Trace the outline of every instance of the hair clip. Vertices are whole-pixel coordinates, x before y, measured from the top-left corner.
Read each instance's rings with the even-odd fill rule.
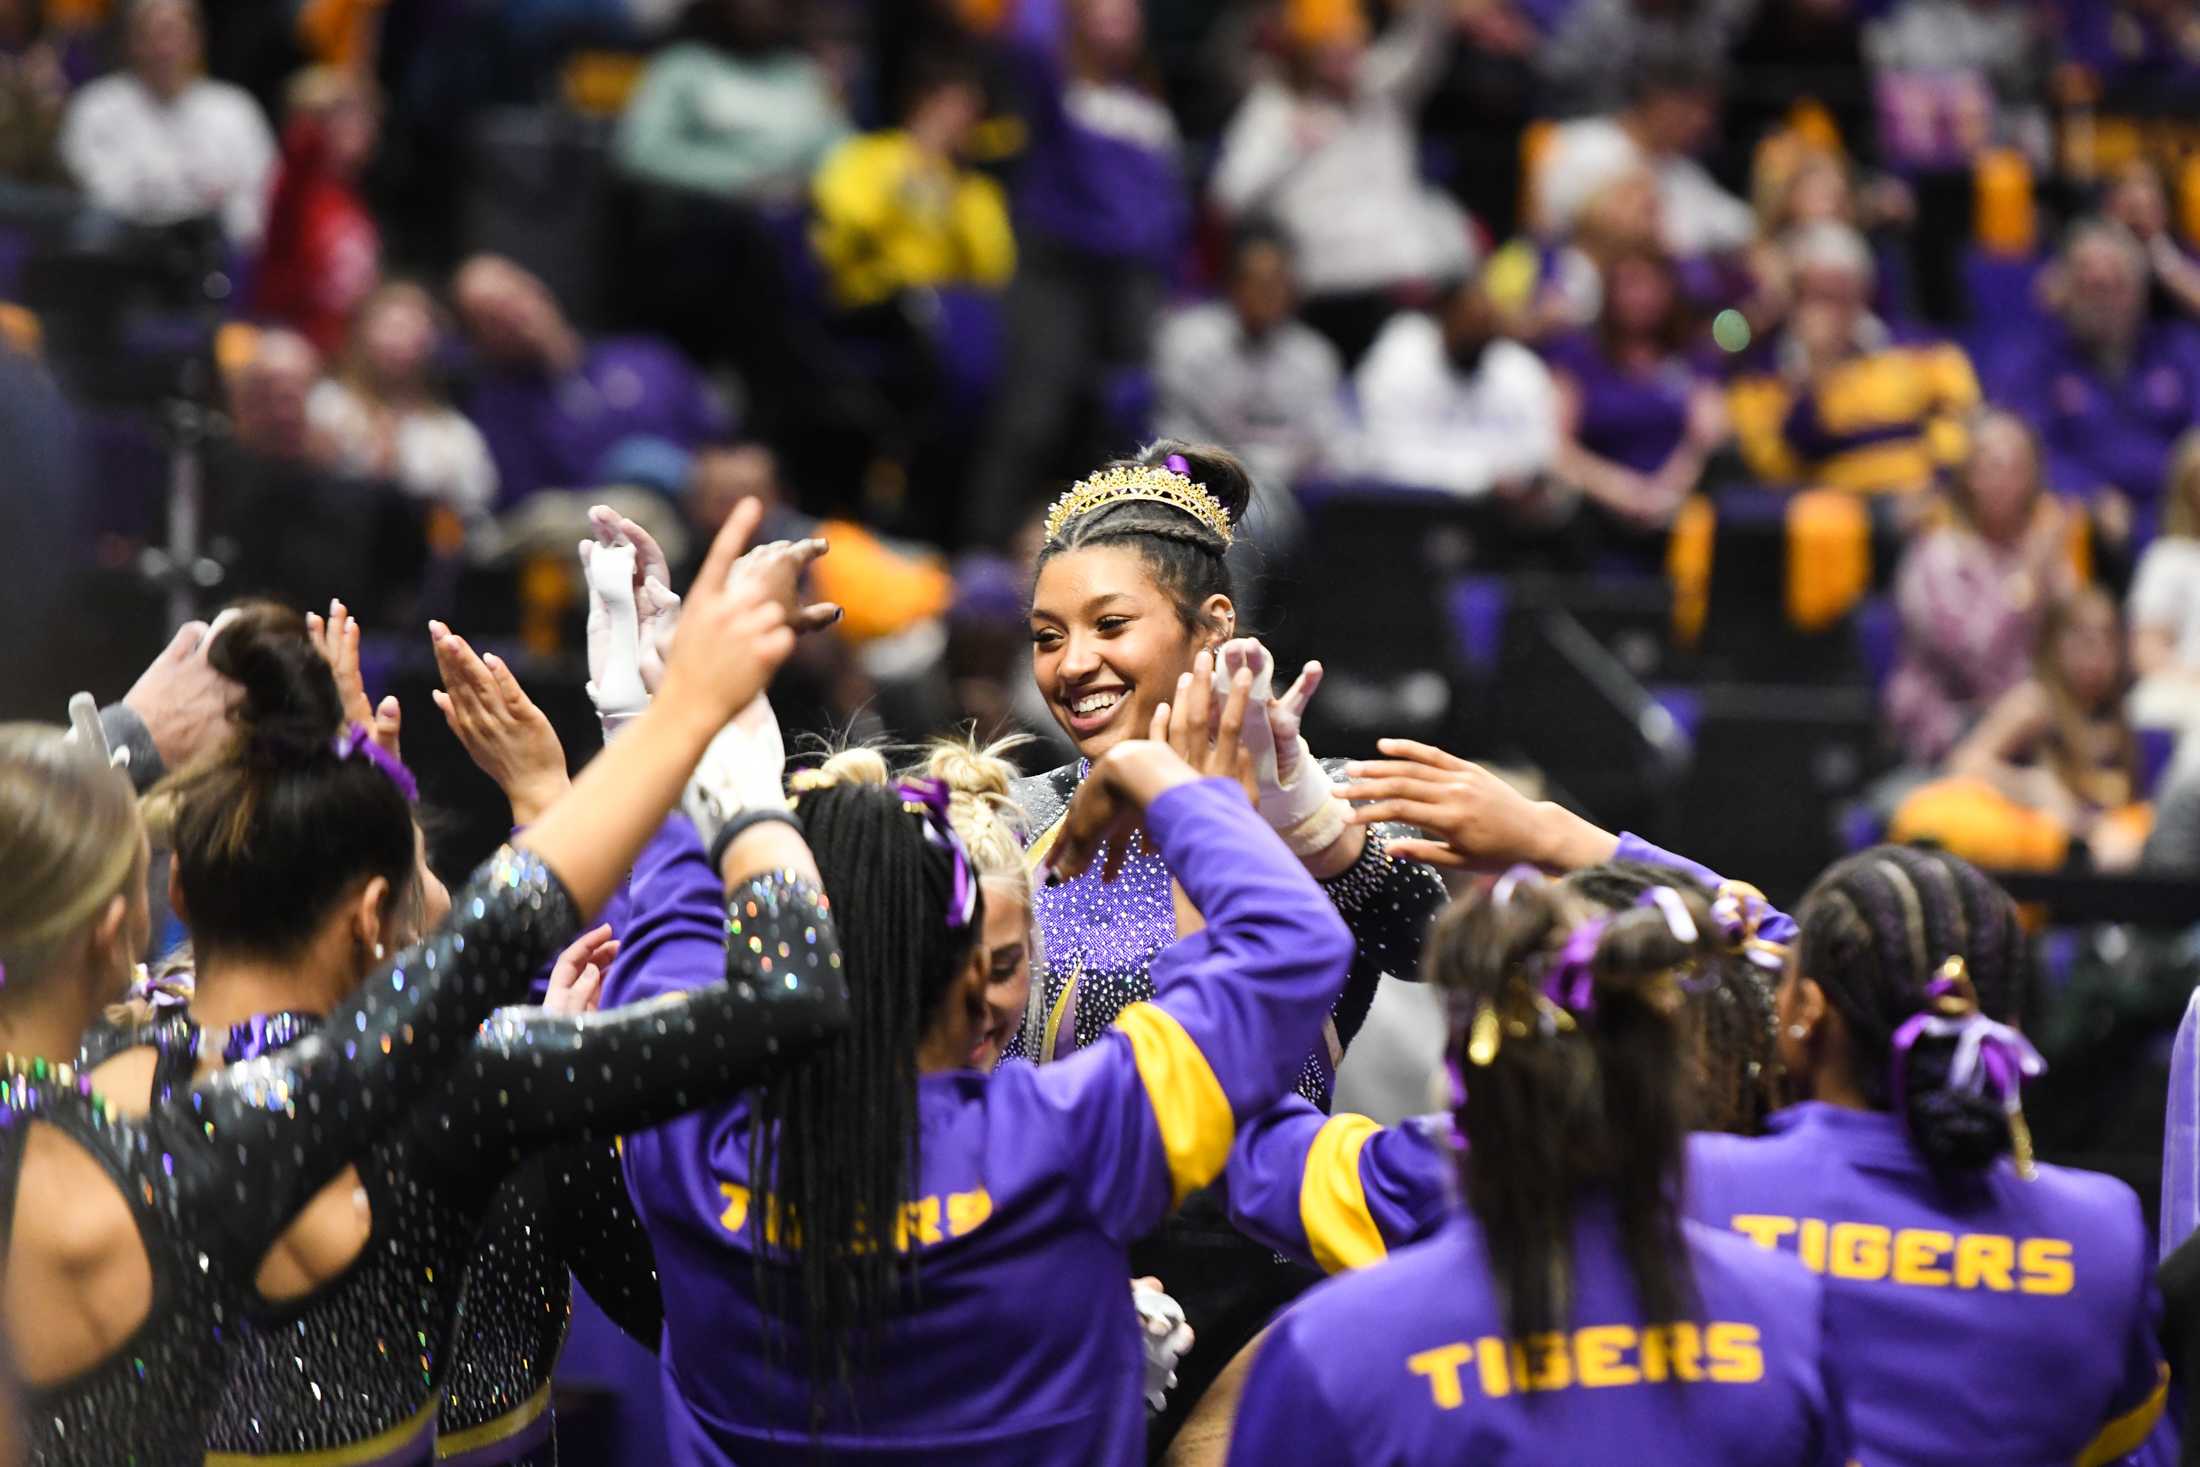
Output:
[[[417,804],[419,799],[418,787],[413,775],[399,759],[373,741],[370,731],[359,722],[351,722],[333,741],[333,751],[339,760],[348,760],[356,755],[363,755],[381,771],[397,788],[408,804]]]
[[[1477,1007],[1471,1026],[1466,1053],[1470,1062],[1478,1068],[1487,1068],[1496,1058],[1502,1038],[1502,1026],[1495,1005],[1485,998]]]

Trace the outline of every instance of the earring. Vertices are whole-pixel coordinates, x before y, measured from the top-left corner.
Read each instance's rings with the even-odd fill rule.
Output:
[[[1810,1032],[1807,1026],[1800,1024],[1793,1024],[1788,1027],[1787,1033],[1790,1038],[1799,1041],[1806,1039]]]
[[[377,942],[374,947],[374,957],[377,962],[384,960],[386,956],[386,949],[384,944]]]

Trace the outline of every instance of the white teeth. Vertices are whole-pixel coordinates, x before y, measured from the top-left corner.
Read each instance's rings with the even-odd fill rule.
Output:
[[[1121,695],[1115,692],[1094,693],[1078,700],[1073,706],[1073,711],[1080,716],[1087,715],[1111,709],[1121,701]]]

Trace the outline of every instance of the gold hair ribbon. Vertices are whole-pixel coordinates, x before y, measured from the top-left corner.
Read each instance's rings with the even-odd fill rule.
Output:
[[[1044,522],[1046,539],[1057,540],[1068,523],[1106,505],[1122,501],[1141,500],[1170,505],[1197,520],[1216,535],[1227,548],[1234,540],[1229,516],[1207,487],[1166,466],[1137,465],[1106,469],[1078,481],[1054,503]]]

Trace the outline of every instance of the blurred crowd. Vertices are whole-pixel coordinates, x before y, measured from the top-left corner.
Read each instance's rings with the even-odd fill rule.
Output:
[[[2131,866],[2147,848],[2150,790],[2200,776],[2200,761],[2156,756],[2200,718],[2200,439],[2200,8],[2181,0],[729,0],[228,0],[8,0],[0,5],[0,317],[11,352],[0,439],[70,420],[77,452],[28,455],[20,496],[68,506],[77,556],[117,564],[162,539],[173,429],[118,447],[117,414],[197,397],[215,564],[231,591],[323,587],[364,571],[405,593],[399,614],[464,612],[552,652],[572,638],[580,600],[552,569],[607,491],[680,557],[751,496],[794,530],[830,526],[829,587],[850,619],[810,671],[821,710],[860,731],[918,734],[957,720],[1046,731],[1023,671],[1023,542],[1036,509],[1091,463],[1155,433],[1229,444],[1258,481],[1248,531],[1272,596],[1321,615],[1306,504],[1431,492],[1472,506],[1500,560],[1483,568],[1672,587],[1674,646],[1688,646],[1717,525],[1749,497],[1787,519],[1789,598],[1757,613],[1826,622],[1878,606],[1892,643],[1868,663],[1893,770],[1865,799],[1876,825],[2005,867]],[[168,302],[195,333],[156,348],[100,311],[180,256]],[[1827,574],[1861,538],[1885,547],[1877,577]],[[182,368],[118,387],[114,360],[166,361]]]

